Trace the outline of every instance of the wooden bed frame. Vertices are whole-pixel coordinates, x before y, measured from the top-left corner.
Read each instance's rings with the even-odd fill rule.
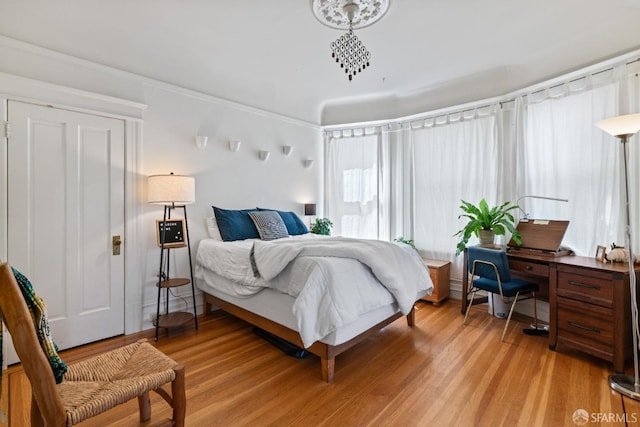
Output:
[[[216,306],[225,311],[257,327],[265,330],[285,340],[301,347],[304,347],[303,343],[298,332],[287,327],[228,302],[207,293],[203,291],[204,307],[204,313],[207,314],[211,311],[212,306]],[[320,357],[321,361],[322,375],[323,380],[330,384],[334,379],[335,357],[399,318],[402,317],[402,313],[398,312],[346,342],[338,345],[330,345],[317,341],[306,350]],[[414,307],[406,317],[409,326],[414,326],[415,322],[415,316]]]

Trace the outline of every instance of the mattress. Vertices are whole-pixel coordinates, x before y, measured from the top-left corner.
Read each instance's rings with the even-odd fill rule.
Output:
[[[196,284],[201,291],[257,314],[274,322],[293,330],[298,331],[297,321],[292,309],[295,298],[272,288],[265,288],[253,295],[241,297],[231,295],[221,289],[234,289],[237,284],[207,269],[200,268]],[[356,320],[341,326],[318,341],[335,346],[344,343],[390,317],[399,311],[398,304],[394,302],[382,306],[361,315]]]

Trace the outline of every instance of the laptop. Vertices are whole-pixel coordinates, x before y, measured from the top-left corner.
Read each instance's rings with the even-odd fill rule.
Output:
[[[570,221],[552,220],[530,219],[526,221],[520,221],[516,227],[521,236],[522,241],[522,245],[518,245],[511,239],[508,245],[511,251],[524,250],[547,253],[553,255],[566,255],[572,252],[568,249],[564,248],[561,245]]]

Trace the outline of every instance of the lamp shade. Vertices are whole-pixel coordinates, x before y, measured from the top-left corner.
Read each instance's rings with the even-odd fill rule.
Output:
[[[304,204],[304,210],[305,216],[312,216],[316,215],[316,204]]]
[[[630,114],[604,119],[595,123],[596,126],[612,136],[632,135],[640,131],[640,114]]]
[[[181,175],[168,174],[170,175],[153,175],[148,177],[148,202],[155,204],[163,204],[165,205],[174,203],[181,204],[190,204],[195,202],[195,178]]]

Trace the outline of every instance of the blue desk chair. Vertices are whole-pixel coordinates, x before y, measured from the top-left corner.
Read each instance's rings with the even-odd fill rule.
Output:
[[[538,290],[538,284],[511,277],[507,257],[505,251],[478,247],[467,247],[468,270],[471,277],[470,288],[471,299],[468,304],[465,315],[464,324],[466,324],[468,314],[473,303],[475,293],[481,290],[492,293],[489,297],[493,299],[494,294],[499,294],[503,302],[507,304],[506,298],[513,298],[501,339],[503,342],[516,302],[532,298],[534,299],[534,324],[537,325],[537,311],[535,294]]]

